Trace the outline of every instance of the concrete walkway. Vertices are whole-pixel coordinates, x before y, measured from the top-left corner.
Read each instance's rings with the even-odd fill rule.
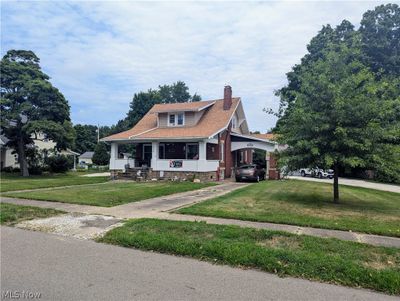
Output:
[[[93,173],[82,175],[80,176],[83,177],[98,177],[111,176],[111,173],[109,172],[100,172],[98,173]]]
[[[372,182],[361,180],[355,179],[339,178],[339,184],[357,187],[360,187],[373,189],[392,192],[400,193],[400,185],[396,185],[380,183]],[[292,179],[316,182],[329,183],[333,184],[333,179],[323,179],[308,177],[294,176],[290,176],[287,178]]]
[[[296,301],[323,300],[329,301],[346,300],[384,301],[399,300],[397,296],[391,296],[363,289],[358,289],[288,277],[283,278],[269,273],[217,265],[193,259],[143,251],[53,235],[7,227],[1,227],[1,285],[2,293],[8,291],[24,291],[41,294],[40,300],[202,300],[291,300]]]
[[[197,216],[176,214],[169,212],[175,209],[193,204],[222,195],[249,185],[244,183],[228,182],[220,185],[182,193],[131,203],[113,207],[103,207],[54,202],[10,198],[2,197],[2,202],[56,209],[71,213],[79,212],[80,213],[113,216],[118,219],[137,218],[154,218],[185,221],[203,221],[212,224],[231,225],[235,225],[243,227],[251,227],[260,229],[284,231],[296,234],[304,234],[318,237],[331,238],[336,238],[344,240],[370,244],[378,246],[386,246],[400,248],[400,238],[357,233],[348,231],[332,230],[273,223],[244,221],[239,220]],[[39,224],[43,221],[38,220]]]

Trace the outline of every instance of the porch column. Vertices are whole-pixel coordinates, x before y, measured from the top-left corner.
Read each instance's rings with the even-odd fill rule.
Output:
[[[157,163],[159,155],[159,143],[157,140],[156,142],[152,142],[152,152],[151,167],[153,170],[157,170]]]
[[[112,143],[111,144],[110,162],[110,164],[109,169],[112,170],[116,169],[115,166],[115,160],[117,159],[118,153],[118,144],[114,142]]]
[[[198,162],[198,171],[202,171],[206,169],[207,168],[206,153],[206,144],[208,144],[204,141],[200,141],[199,144],[199,158],[197,164]]]
[[[265,174],[267,180],[268,179],[269,179],[270,163],[270,153],[266,151],[266,176]]]

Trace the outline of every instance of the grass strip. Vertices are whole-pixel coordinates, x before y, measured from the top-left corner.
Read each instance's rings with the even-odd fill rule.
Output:
[[[186,256],[217,263],[250,268],[254,268],[284,276],[290,276],[355,287],[361,287],[392,294],[400,294],[400,250],[395,248],[377,247],[369,245],[332,239],[312,237],[303,235],[299,236],[283,232],[260,230],[235,226],[215,225],[198,222],[172,221],[153,219],[138,219],[127,221],[124,225],[110,231],[97,241],[145,250],[153,250],[158,252]]]
[[[0,225],[12,225],[20,222],[26,220],[31,220],[37,218],[44,218],[65,213],[65,212],[53,209],[48,208],[44,208],[29,206],[18,205],[6,203],[0,203]]]

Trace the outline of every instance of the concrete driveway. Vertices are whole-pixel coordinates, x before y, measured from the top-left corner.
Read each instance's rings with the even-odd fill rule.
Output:
[[[219,266],[191,259],[141,251],[76,239],[6,227],[1,227],[1,283],[2,295],[8,291],[31,293],[40,293],[40,300],[210,300],[323,300],[398,300],[398,298],[361,289],[355,289],[292,278],[279,278],[278,276],[253,270],[243,270],[226,266]]]
[[[366,180],[351,179],[343,178],[339,178],[339,184],[357,187],[369,188],[379,190],[393,192],[400,193],[400,185],[396,185],[380,183],[365,181]],[[308,177],[294,176],[290,176],[287,178],[292,179],[317,182],[329,183],[333,183],[333,179],[323,179]]]

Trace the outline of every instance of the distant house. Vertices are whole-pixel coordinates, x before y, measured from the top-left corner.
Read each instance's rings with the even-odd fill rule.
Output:
[[[117,176],[119,171],[123,171],[127,166],[134,167],[149,168],[152,177],[169,178],[182,178],[191,173],[203,180],[219,180],[232,175],[234,168],[247,163],[251,163],[254,149],[260,149],[271,153],[277,148],[277,143],[268,139],[252,136],[250,133],[241,99],[237,97],[232,97],[232,90],[230,86],[225,86],[223,99],[186,103],[156,104],[150,110],[132,129],[103,138],[102,141],[111,142],[110,172]],[[117,149],[122,144],[132,144],[136,146],[135,158],[121,158]]]
[[[79,159],[79,164],[84,164],[88,165],[89,164],[93,164],[92,160],[94,153],[95,152],[89,151],[88,151],[84,153],[79,156],[78,161]]]
[[[20,167],[19,163],[18,154],[14,149],[6,145],[9,139],[3,135],[0,135],[0,147],[1,153],[0,160],[0,165],[1,169],[6,168],[18,168]],[[42,134],[37,134],[34,140],[34,144],[28,147],[33,147],[40,151],[46,151],[50,153],[55,149],[56,144],[53,140],[48,139]],[[75,156],[79,155],[79,154],[68,149],[62,150],[56,153],[69,156]]]

